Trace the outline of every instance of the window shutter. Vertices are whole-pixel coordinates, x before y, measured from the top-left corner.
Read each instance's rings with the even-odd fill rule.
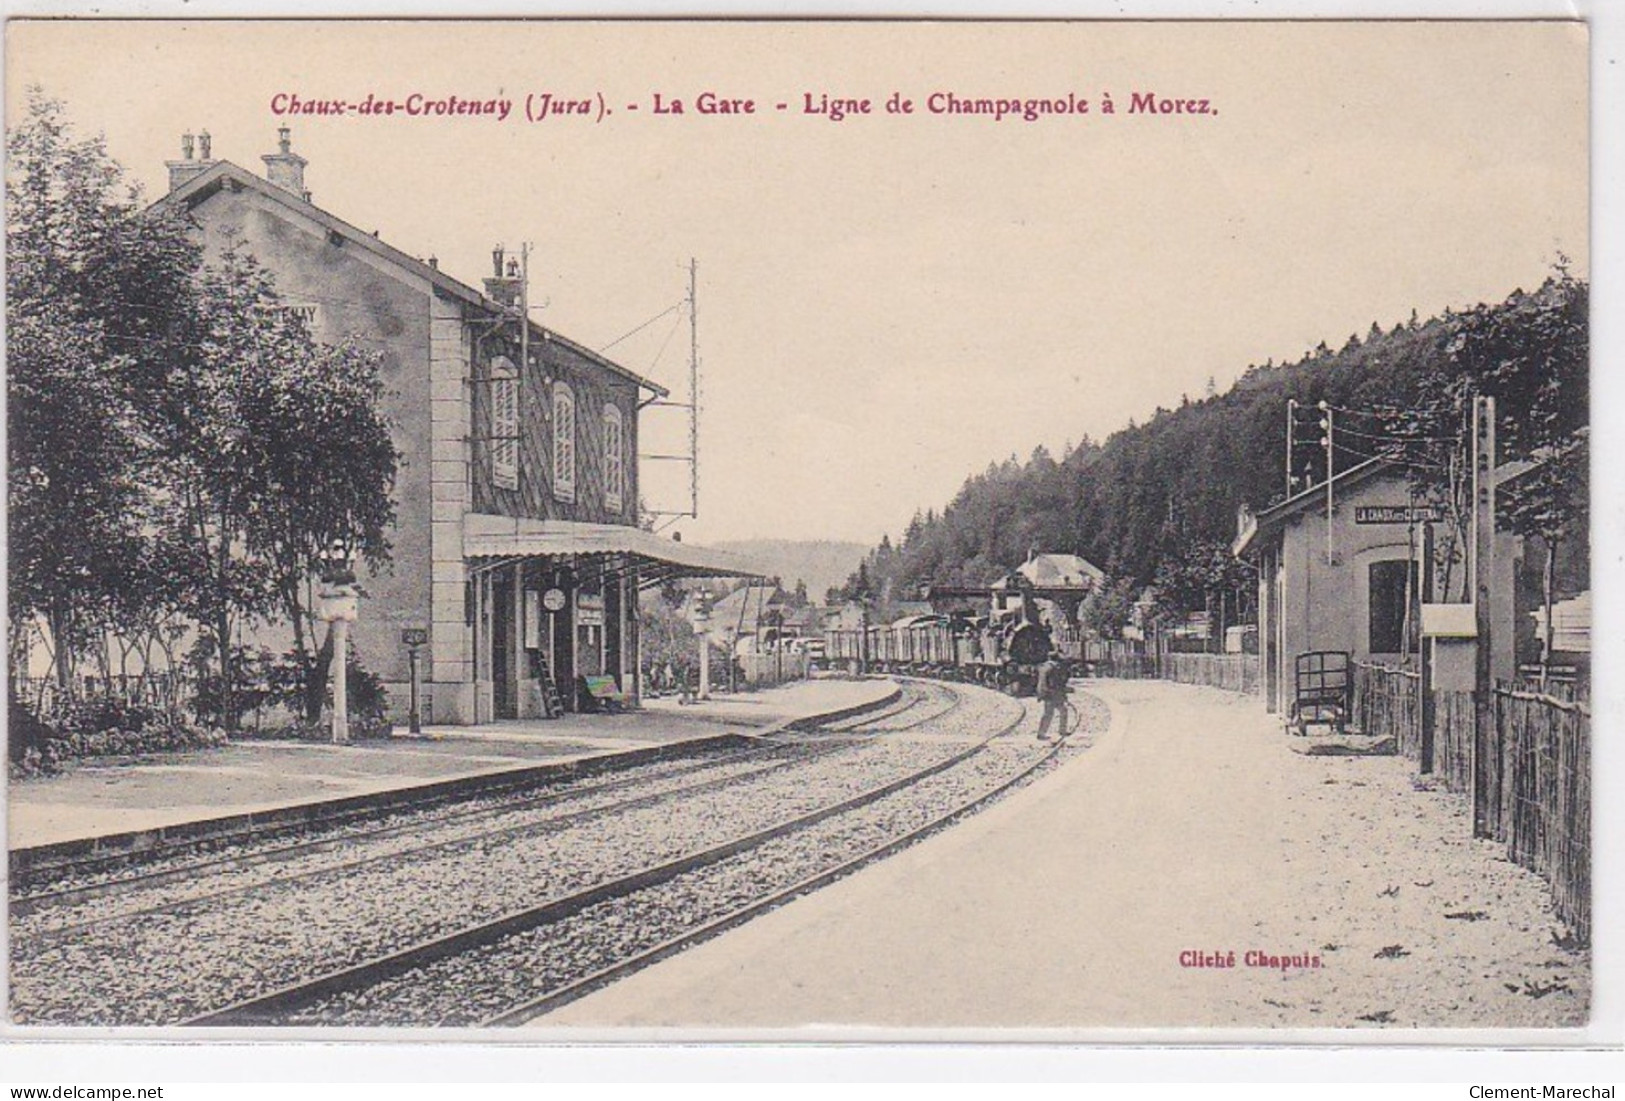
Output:
[[[519,419],[518,379],[511,373],[494,374],[491,387],[491,427],[492,483],[499,489],[518,490],[519,449],[518,444]],[[512,365],[504,358],[499,357],[493,364],[493,371],[512,372]]]
[[[553,455],[553,488],[555,496],[562,500],[573,501],[575,496],[576,474],[575,405],[573,395],[568,386],[560,382],[554,392]]]
[[[604,414],[603,435],[605,482],[605,505],[611,512],[619,512],[623,509],[625,484],[624,473],[623,424],[620,410],[613,405],[607,405]]]

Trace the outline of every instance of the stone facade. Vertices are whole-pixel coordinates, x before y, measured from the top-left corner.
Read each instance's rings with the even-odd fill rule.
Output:
[[[269,180],[225,160],[171,162],[172,190],[162,202],[183,205],[197,225],[207,256],[242,247],[271,273],[287,308],[300,311],[317,339],[334,344],[350,337],[381,353],[386,407],[400,454],[391,568],[361,577],[364,599],[352,637],[361,661],[386,683],[394,719],[404,719],[411,686],[404,628],[427,630],[429,643],[420,655],[424,716],[430,722],[465,723],[534,715],[541,709],[539,662],[546,661],[568,704],[574,677],[582,672],[621,676],[635,669],[636,575],[593,556],[491,563],[466,554],[465,529],[470,514],[589,524],[637,524],[637,418],[642,393],[665,391],[567,339],[533,324],[521,340],[518,312],[314,206],[304,188],[304,164],[283,131],[278,152],[265,156]],[[552,396],[562,387],[572,398],[574,431],[566,468],[554,449]],[[549,612],[547,638],[533,628],[542,592],[567,581],[571,589],[564,625]],[[506,392],[514,435],[498,437],[491,400],[493,375],[513,376],[518,390]],[[498,439],[511,439],[509,486],[492,472]],[[553,483],[559,468],[576,475],[568,493]],[[288,644],[274,631],[260,640],[274,649]]]

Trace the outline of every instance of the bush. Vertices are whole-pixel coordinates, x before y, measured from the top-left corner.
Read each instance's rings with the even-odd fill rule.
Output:
[[[263,662],[264,680],[259,690],[265,700],[286,712],[290,721],[255,731],[240,730],[232,733],[234,738],[250,737],[321,742],[331,739],[329,722],[309,718],[306,711],[307,693],[313,686],[319,687],[330,714],[331,685],[327,674],[331,651],[325,649],[306,660],[293,650],[275,660]],[[352,647],[346,665],[346,688],[350,733],[353,741],[390,737],[394,727],[386,717],[388,695],[381,678],[366,668]]]
[[[209,726],[194,724],[182,717],[154,707],[129,702],[119,697],[101,697],[73,702],[63,708],[52,727],[13,701],[9,716],[13,733],[11,773],[18,776],[47,775],[60,771],[66,762],[73,759],[183,751],[224,745],[225,733]]]
[[[232,733],[233,740],[288,740],[317,743],[326,743],[331,741],[331,727],[329,722],[323,721],[313,723],[302,719],[295,719],[288,722],[255,730],[246,729]],[[349,725],[350,740],[357,741],[385,739],[393,735],[393,723],[382,717],[360,717],[352,713]]]
[[[307,660],[292,650],[278,659],[264,663],[263,699],[286,709],[289,713],[308,722],[306,706],[308,687],[317,685],[323,698],[330,706],[332,689],[328,675],[332,652],[325,648]],[[356,650],[352,647],[347,654],[346,669],[347,709],[353,720],[382,720],[387,708],[387,693],[380,678],[364,666]]]
[[[215,726],[236,727],[241,725],[245,717],[266,703],[271,696],[267,684],[270,661],[268,652],[242,647],[234,647],[231,658],[232,677],[229,716],[224,687],[214,655],[214,649],[204,637],[194,648],[192,659],[197,670],[193,706],[200,721]]]
[[[64,758],[60,733],[23,705],[11,698],[8,709],[9,772],[14,777],[20,777],[54,773],[60,771]]]

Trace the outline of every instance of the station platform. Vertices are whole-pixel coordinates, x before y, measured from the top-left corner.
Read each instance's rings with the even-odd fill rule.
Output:
[[[769,730],[883,704],[897,695],[897,684],[887,679],[820,678],[681,706],[676,698],[653,699],[639,710],[616,715],[567,715],[559,719],[425,728],[421,736],[403,735],[342,745],[287,741],[237,741],[219,749],[82,762],[58,776],[10,782],[7,791],[7,849],[14,850],[83,841],[136,831],[157,830],[228,816],[253,814],[555,764],[625,754],[683,742]]]
[[[1279,721],[1254,697],[1158,681],[1089,681],[1082,687],[1109,703],[1112,724],[1065,764],[975,816],[873,865],[537,1019],[528,1028],[551,1042],[664,1039],[811,1041],[921,1039],[1003,1039],[1189,1042],[1188,1028],[1272,1029],[1497,1028],[1552,1043],[1551,1029],[1584,1025],[1591,979],[1586,956],[1557,946],[1561,931],[1540,877],[1506,862],[1504,847],[1473,839],[1466,800],[1418,782],[1412,763],[1397,757],[1303,756],[1292,752]]]

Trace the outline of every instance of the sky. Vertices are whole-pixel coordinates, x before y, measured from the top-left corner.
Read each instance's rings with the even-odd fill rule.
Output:
[[[677,311],[696,261],[700,398],[699,517],[677,525],[694,542],[769,536],[874,541],[950,500],[966,477],[1003,458],[1107,435],[1271,358],[1278,362],[1369,328],[1496,299],[1539,283],[1561,253],[1588,270],[1586,31],[1574,23],[428,23],[76,23],[9,23],[6,80],[12,118],[23,86],[37,81],[156,198],[183,131],[210,130],[214,155],[256,170],[286,122],[317,205],[477,286],[495,243],[531,242],[534,317],[594,349],[659,316],[607,354],[686,397],[689,329]],[[277,97],[404,100],[514,100],[509,118],[276,114]],[[1089,112],[1023,119],[931,113],[929,96],[1089,101]],[[644,496],[657,509],[688,506],[685,467],[645,461]],[[643,451],[667,454],[687,447],[683,412],[645,411]],[[590,101],[594,115],[524,120],[524,99],[544,93]],[[806,111],[807,97],[870,100],[872,113],[841,119]],[[1135,95],[1207,103],[1207,114],[1132,112]],[[695,97],[754,99],[755,114],[698,114]],[[654,113],[655,95],[684,101],[683,115]],[[914,102],[912,114],[887,112],[893,93]]]

